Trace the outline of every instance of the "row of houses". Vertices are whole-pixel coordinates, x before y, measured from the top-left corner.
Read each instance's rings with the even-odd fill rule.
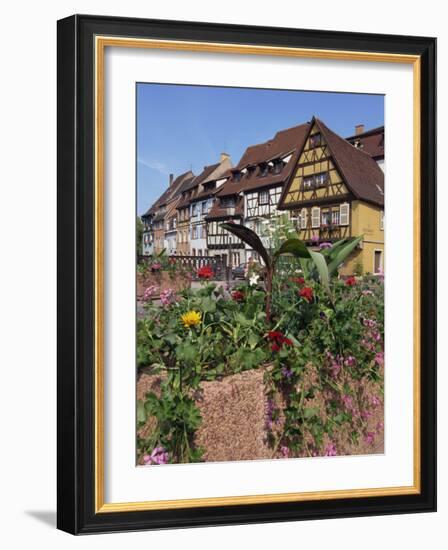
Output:
[[[143,254],[153,255],[165,250],[167,254],[181,256],[219,256],[226,265],[234,266],[257,258],[256,253],[220,226],[223,222],[231,220],[253,229],[267,243],[264,228],[266,221],[281,212],[287,213],[295,225],[300,238],[310,246],[318,247],[323,243],[334,242],[345,237],[363,235],[363,240],[344,267],[346,273],[357,271],[376,273],[383,272],[384,265],[384,126],[366,131],[363,125],[357,126],[353,135],[345,138],[338,135],[316,117],[309,122],[277,132],[272,139],[264,143],[249,146],[235,167],[228,156],[223,153],[218,163],[206,167],[198,176],[189,171],[175,178],[171,175],[168,188],[142,217],[145,229],[143,235]]]

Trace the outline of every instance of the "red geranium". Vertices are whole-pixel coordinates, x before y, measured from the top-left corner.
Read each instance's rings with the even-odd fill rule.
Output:
[[[237,290],[236,290],[231,293],[231,295],[233,300],[238,301],[242,301],[245,299],[245,295],[244,292]]]
[[[283,344],[288,346],[293,345],[293,342],[288,338],[284,336],[282,332],[278,331],[268,331],[267,337],[271,342],[271,350],[275,352],[279,352]]]
[[[356,280],[354,276],[351,276],[346,279],[345,284],[348,286],[355,286],[356,284]]]
[[[297,285],[301,286],[305,284],[305,279],[302,277],[293,277],[292,279],[291,277],[291,281],[297,284]]]
[[[206,279],[211,279],[214,275],[213,270],[209,267],[211,266],[203,266],[197,270],[197,275],[199,278]]]
[[[313,299],[313,289],[309,287],[303,287],[299,292],[299,296],[305,299],[306,301],[311,302]]]

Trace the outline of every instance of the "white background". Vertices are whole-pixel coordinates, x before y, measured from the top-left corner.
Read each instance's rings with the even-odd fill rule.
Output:
[[[446,548],[448,511],[448,474],[445,466],[448,447],[445,435],[448,423],[448,403],[440,398],[439,413],[439,512],[435,514],[216,528],[75,538],[54,530],[55,491],[55,349],[56,219],[56,19],[75,13],[85,13],[297,27],[439,36],[439,121],[447,121],[448,71],[448,43],[443,3],[434,1],[397,3],[380,0],[370,4],[354,1],[321,0],[318,4],[282,0],[264,5],[258,1],[195,2],[175,1],[153,4],[130,0],[126,2],[91,0],[87,2],[16,2],[3,8],[1,41],[2,79],[0,108],[1,140],[0,180],[2,196],[0,208],[2,267],[0,274],[2,334],[0,350],[2,375],[0,407],[1,429],[0,541],[7,549],[39,545],[48,548],[86,548],[106,544],[112,549],[125,545],[194,548],[220,548],[237,547],[272,548],[278,546],[339,549],[404,547],[408,550],[425,547]],[[448,378],[442,338],[446,333],[447,290],[440,275],[440,350],[439,388],[448,387]],[[447,204],[448,192],[440,170],[439,204]],[[440,250],[439,273],[446,273],[446,254]],[[444,152],[448,146],[446,134],[439,135],[439,151]]]
[[[109,503],[298,492],[412,485],[413,475],[412,403],[413,391],[413,299],[413,241],[409,237],[413,232],[413,77],[411,65],[286,58],[278,58],[120,48],[106,50],[105,75],[106,146],[105,153],[105,186],[107,190],[105,201],[106,239],[105,266],[105,435],[105,501]],[[385,453],[381,455],[292,460],[230,462],[218,464],[177,465],[160,468],[135,468],[135,378],[131,367],[135,360],[135,186],[122,183],[135,181],[135,83],[152,81],[160,82],[306,89],[311,81],[313,89],[385,94],[385,117],[387,156],[385,209],[387,213],[385,237],[388,266],[386,273],[386,308]]]

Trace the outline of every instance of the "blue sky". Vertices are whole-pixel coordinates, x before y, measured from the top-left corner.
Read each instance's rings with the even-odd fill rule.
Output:
[[[139,83],[137,87],[137,213],[143,214],[166,188],[170,172],[176,176],[190,169],[197,175],[204,166],[218,162],[220,152],[230,153],[233,164],[237,164],[247,146],[268,140],[279,130],[309,121],[314,115],[322,119],[332,130],[345,137],[354,134],[354,125],[363,123],[367,129],[384,124],[384,96],[341,93],[288,91]]]

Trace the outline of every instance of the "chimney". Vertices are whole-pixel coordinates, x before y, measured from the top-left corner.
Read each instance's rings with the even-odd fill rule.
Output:
[[[359,135],[363,133],[364,133],[365,125],[363,124],[359,124],[355,126],[355,135]]]
[[[171,186],[174,180],[174,174],[170,173],[169,176],[169,186]]]
[[[220,155],[220,163],[224,162],[226,160],[230,159],[230,155],[228,153],[222,152]]]

